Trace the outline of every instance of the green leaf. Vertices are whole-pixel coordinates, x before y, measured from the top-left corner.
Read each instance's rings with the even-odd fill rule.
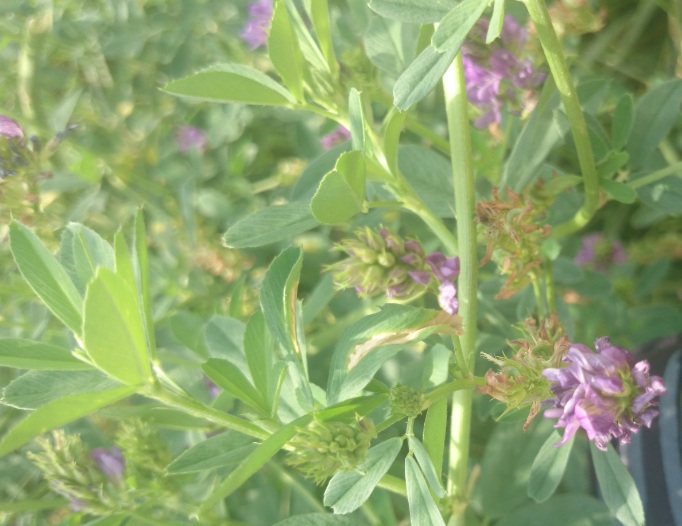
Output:
[[[398,78],[393,89],[394,105],[401,110],[407,110],[410,106],[426,97],[440,81],[457,54],[458,49],[449,49],[442,53],[438,52],[433,46],[427,46]]]
[[[11,338],[2,338],[0,342],[0,366],[24,369],[49,370],[90,370],[91,366],[73,356],[69,349],[30,340]]]
[[[305,415],[282,427],[257,446],[227,478],[205,499],[200,508],[200,514],[205,513],[237,489],[256,472],[271,458],[296,434],[298,429],[308,424],[313,416]]]
[[[229,228],[224,237],[225,245],[232,248],[242,248],[262,246],[286,239],[290,239],[294,236],[312,229],[319,225],[318,221],[312,216],[308,203],[300,202],[293,202],[287,204],[265,208],[239,221]]]
[[[533,462],[528,487],[528,495],[538,502],[544,502],[552,496],[559,484],[562,478],[567,465],[574,441],[574,437],[566,444],[559,446],[555,445],[562,439],[558,432],[554,430],[547,439],[536,456]]]
[[[627,204],[631,204],[637,201],[638,196],[637,191],[628,185],[620,182],[609,179],[600,179],[600,185],[613,200]]]
[[[495,526],[548,526],[614,526],[614,521],[604,504],[593,497],[582,494],[563,494],[551,498],[541,504],[533,504],[519,508],[495,522]]]
[[[99,267],[95,278],[88,287],[85,300],[84,310],[83,339],[87,354],[98,367],[109,375],[127,384],[140,385],[151,381],[151,368],[148,355],[146,337],[138,295],[134,285],[125,281],[118,275],[105,268]]]
[[[352,517],[327,513],[308,513],[310,514],[296,515],[278,522],[273,526],[365,526],[368,524],[357,517]]]
[[[367,56],[378,69],[389,74],[396,79],[400,74],[414,58],[417,39],[417,31],[419,26],[405,24],[375,15],[370,18],[369,25],[365,33],[363,41]]]
[[[443,498],[446,494],[446,492],[442,485],[440,478],[436,471],[429,455],[423,444],[414,436],[408,436],[409,447],[415,458],[431,490],[439,498]]]
[[[363,151],[365,146],[365,120],[360,92],[354,88],[351,88],[349,95],[349,116],[353,150]]]
[[[156,347],[152,309],[152,304],[149,279],[149,262],[146,238],[146,233],[143,210],[139,207],[135,219],[134,260],[136,268],[145,319],[145,326],[149,342],[152,359],[155,359],[156,351]]]
[[[431,210],[440,217],[450,218],[454,216],[454,190],[450,163],[440,154],[427,148],[416,145],[404,145],[399,148],[398,155],[400,170],[404,175],[410,185]]]
[[[303,258],[302,251],[299,247],[289,247],[283,251],[273,260],[266,273],[261,286],[260,301],[265,321],[270,331],[277,342],[289,356],[301,356],[301,352],[297,338],[296,317],[296,306],[297,290]]]
[[[327,173],[333,170],[340,154],[351,149],[349,141],[344,142],[329,150],[324,152],[313,160],[307,165],[294,185],[291,194],[292,201],[304,201],[309,202],[319,186],[320,182]],[[308,216],[312,217],[308,208]]]
[[[633,169],[645,168],[648,160],[660,143],[669,133],[673,125],[677,120],[682,102],[682,79],[674,79],[659,85],[647,92],[637,103],[632,128],[626,148],[630,155],[630,159]]]
[[[369,7],[378,14],[387,18],[404,22],[419,24],[425,24],[439,22],[452,8],[456,4],[456,0],[370,0]]]
[[[344,331],[334,352],[328,384],[327,400],[332,403],[354,396],[367,384],[382,364],[389,358],[401,350],[408,343],[418,341],[435,332],[446,334],[457,334],[461,327],[461,317],[448,315],[442,311],[423,309],[397,304],[387,304],[377,313],[364,317]]]
[[[321,50],[326,60],[333,77],[337,77],[339,68],[334,51],[329,12],[328,0],[314,0],[310,2],[310,15]]]
[[[486,37],[486,44],[489,44],[500,37],[504,21],[505,7],[505,0],[494,0],[493,11],[490,21]]]
[[[344,222],[350,219],[360,212],[366,210],[364,202],[365,192],[365,161],[361,151],[354,150],[349,152],[342,153],[338,159],[334,170],[326,174],[311,201],[310,206],[311,211],[316,220],[324,224],[332,224]]]
[[[325,491],[324,498],[324,505],[333,508],[334,512],[338,514],[349,513],[357,509],[367,500],[378,483],[392,465],[402,446],[402,439],[398,437],[393,437],[369,449],[366,458],[355,471],[345,471],[337,473],[330,481]]]
[[[10,225],[10,247],[16,263],[22,275],[36,294],[57,318],[76,334],[80,335],[82,330],[82,316],[83,302],[80,294],[67,273],[54,256],[42,243],[32,231],[17,221],[13,221]]]
[[[525,433],[519,423],[498,423],[486,445],[481,465],[481,476],[474,491],[473,499],[486,511],[486,515],[492,518],[503,517],[519,506],[528,501],[527,489],[533,461],[551,429],[550,423],[546,421],[534,421]]]
[[[614,110],[611,131],[611,147],[617,151],[622,149],[627,144],[634,122],[634,103],[631,94],[625,94],[619,100]]]
[[[545,185],[545,190],[552,195],[556,195],[570,188],[572,188],[582,183],[582,177],[575,175],[565,174],[567,175],[561,175],[551,178]]]
[[[268,404],[272,408],[278,377],[278,368],[273,368],[274,356],[274,343],[271,334],[267,328],[261,311],[257,311],[247,322],[244,338],[244,347],[247,362],[256,390],[263,395]]]
[[[267,416],[269,416],[270,411],[261,394],[254,387],[244,375],[237,366],[226,360],[211,358],[201,367],[205,374],[217,385],[252,407],[259,410]]]
[[[298,101],[303,101],[304,97],[303,88],[303,58],[296,34],[290,20],[285,3],[278,0],[275,4],[267,42],[268,54],[275,69],[291,92]]]
[[[168,474],[195,473],[233,466],[237,464],[254,451],[256,447],[253,438],[228,430],[219,435],[203,440],[180,454],[167,468]]]
[[[15,450],[39,435],[87,415],[101,408],[116,402],[134,393],[136,388],[129,386],[121,386],[104,391],[80,393],[66,396],[48,403],[31,413],[12,428],[3,437],[0,441],[0,457]]]
[[[424,446],[438,475],[442,470],[445,446],[445,439],[447,430],[448,408],[447,398],[442,398],[434,403],[427,409],[424,427],[423,436]]]
[[[513,146],[509,157],[505,165],[500,184],[501,187],[508,186],[518,192],[522,190],[536,179],[540,167],[556,144],[560,141],[569,129],[568,121],[563,114],[559,112],[559,97],[554,83],[549,79],[545,83],[536,106]]]
[[[246,66],[235,64],[221,64],[178,80],[172,81],[165,86],[164,91],[171,94],[194,99],[212,102],[237,102],[260,105],[290,106],[296,103],[296,99],[283,87],[261,71]]]
[[[407,112],[401,112],[396,108],[392,108],[385,120],[384,141],[384,152],[389,170],[393,174],[397,174],[399,169],[398,162],[399,157],[400,137],[407,114]]]
[[[682,171],[677,174],[665,178],[655,183],[646,185],[638,188],[637,191],[638,197],[647,205],[656,210],[673,215],[679,215],[682,211]]]
[[[442,516],[431,494],[417,463],[413,458],[408,456],[405,460],[405,477],[408,503],[410,512],[410,524],[413,526],[445,526]]]
[[[286,3],[291,23],[295,31],[304,57],[315,69],[327,76],[331,71],[326,59],[316,41],[313,37],[310,31],[308,22],[303,20],[297,9],[297,3],[293,0],[279,0]]]
[[[98,265],[114,270],[115,266],[114,252],[110,244],[95,232],[78,223],[70,223],[63,232],[60,247],[59,260],[66,270],[79,291],[80,294],[84,294],[87,286],[94,277]]]
[[[103,391],[120,385],[119,383],[96,370],[80,371],[62,371],[58,372],[33,370],[26,373],[13,380],[8,386],[3,389],[2,403],[16,408],[30,410],[38,408],[58,398],[79,393]]]
[[[119,229],[115,235],[114,240],[114,250],[116,262],[115,274],[124,282],[128,284],[133,288],[137,290],[133,264],[123,232]]]
[[[459,50],[467,35],[481,16],[489,4],[489,0],[462,0],[441,20],[432,37],[431,44],[438,52],[442,53],[446,51]]]
[[[645,522],[644,512],[641,500],[635,484],[629,472],[611,445],[607,444],[607,451],[601,451],[594,443],[590,442],[590,450],[597,479],[603,500],[615,516],[626,526],[643,526]]]

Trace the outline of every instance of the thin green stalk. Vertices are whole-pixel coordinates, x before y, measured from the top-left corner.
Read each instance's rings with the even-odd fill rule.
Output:
[[[545,270],[545,274],[546,296],[548,306],[548,310],[549,314],[556,312],[557,308],[556,303],[556,299],[553,276],[552,275],[552,261],[548,260],[544,264]]]
[[[473,370],[475,359],[478,264],[475,220],[475,183],[468,111],[468,106],[461,53],[459,53],[443,78],[443,82],[455,196],[455,211],[457,222],[457,237],[459,242],[460,274],[458,281],[459,314],[463,317],[463,333],[460,339],[463,358],[468,369]],[[464,506],[459,505],[466,500],[472,409],[472,389],[456,391],[452,398],[450,429],[448,488],[453,503],[453,512],[449,524],[453,526],[464,524]]]
[[[566,112],[573,135],[583,179],[585,199],[582,206],[571,220],[558,226],[554,231],[559,236],[564,236],[580,229],[590,220],[598,208],[599,182],[593,153],[586,124],[579,99],[571,78],[570,72],[566,63],[560,42],[555,32],[544,0],[525,0],[528,11],[536,29],[537,33]]]
[[[682,162],[678,162],[663,169],[659,170],[640,178],[634,180],[628,183],[631,188],[636,189],[653,183],[682,171]]]

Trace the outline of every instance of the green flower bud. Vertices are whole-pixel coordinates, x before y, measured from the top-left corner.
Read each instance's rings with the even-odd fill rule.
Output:
[[[395,415],[411,418],[416,417],[424,408],[426,400],[425,395],[421,392],[408,386],[398,384],[389,390],[389,401],[391,413]]]

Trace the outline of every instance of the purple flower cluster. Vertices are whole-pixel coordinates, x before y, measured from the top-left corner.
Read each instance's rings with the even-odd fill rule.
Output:
[[[435,252],[425,257],[425,261],[429,264],[435,276],[439,283],[439,294],[438,299],[440,307],[452,316],[458,312],[459,304],[457,297],[457,290],[455,282],[460,272],[460,262],[458,257],[447,257],[440,252]]]
[[[584,267],[593,267],[598,270],[603,271],[608,271],[612,265],[619,265],[625,262],[627,258],[627,254],[622,244],[618,240],[613,241],[609,240],[602,233],[597,232],[583,236],[581,246],[575,257],[575,263]]]
[[[517,57],[523,49],[527,36],[526,30],[511,15],[506,15],[500,37],[500,44],[484,47],[477,45],[478,41],[483,41],[489,25],[488,19],[481,19],[476,27],[472,32],[471,39],[465,43],[462,53],[468,100],[484,112],[473,121],[477,127],[482,128],[501,121],[501,108],[506,100],[514,106],[520,106],[518,93],[535,88],[543,82],[545,74],[535,71],[529,58],[521,60]]]
[[[351,138],[350,131],[342,125],[339,125],[337,128],[328,134],[324,135],[321,139],[322,146],[326,151],[341,143]]]
[[[187,153],[194,148],[198,149],[199,151],[203,151],[207,142],[207,138],[205,132],[198,128],[190,125],[183,125],[177,128],[175,136],[178,149],[181,153]]]
[[[658,414],[656,397],[666,392],[663,379],[649,374],[649,363],[645,360],[639,361],[627,350],[612,345],[606,336],[595,341],[596,353],[582,344],[572,344],[563,360],[569,364],[564,367],[544,369],[543,374],[551,383],[551,388],[556,397],[553,401],[554,407],[543,412],[545,417],[559,419],[555,426],[565,428],[563,438],[557,445],[565,444],[582,427],[589,437],[600,449],[605,450],[611,439],[618,438],[622,445],[630,441],[632,433],[636,432],[643,426],[650,427],[653,420]]]
[[[249,13],[249,17],[245,24],[240,36],[249,47],[254,50],[266,44],[267,40],[270,23],[273,13],[272,0],[257,0],[250,4],[248,9]]]
[[[0,115],[0,135],[9,138],[23,138],[24,134],[18,122],[11,118],[4,115]]]

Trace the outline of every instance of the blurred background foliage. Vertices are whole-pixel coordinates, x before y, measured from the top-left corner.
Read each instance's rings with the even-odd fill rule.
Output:
[[[259,280],[271,259],[286,243],[242,251],[223,247],[222,234],[239,219],[270,204],[286,202],[298,177],[323,151],[319,138],[336,126],[318,117],[278,109],[187,102],[161,92],[163,84],[223,61],[248,63],[266,71],[272,69],[262,51],[251,52],[238,36],[246,18],[247,0],[2,0],[0,10],[0,112],[19,121],[25,132],[46,142],[71,126],[40,177],[38,194],[21,196],[28,202],[10,201],[12,178],[0,182],[0,296],[0,336],[64,342],[65,334],[33,297],[14,266],[6,240],[9,216],[19,217],[55,249],[68,221],[81,222],[109,240],[121,225],[128,230],[138,206],[144,207],[150,244],[155,313],[163,355],[198,393],[201,389],[197,360],[201,353],[203,328],[214,314],[244,320],[256,309]],[[682,327],[682,199],[666,209],[643,203],[633,206],[610,201],[587,228],[623,245],[628,260],[602,268],[588,268],[573,261],[581,246],[580,237],[566,239],[554,267],[563,320],[574,340],[587,342],[608,333],[616,344],[633,347]],[[636,100],[662,81],[682,76],[682,6],[677,0],[563,0],[550,3],[595,127],[610,128],[615,107],[622,95],[630,92]],[[363,302],[349,292],[333,293],[329,279],[321,279],[321,266],[336,259],[329,249],[345,230],[325,226],[296,240],[306,252],[299,296],[304,300],[313,382],[324,383],[330,349],[343,329],[363,314]],[[364,0],[332,0],[330,4],[342,71],[349,86],[389,92],[394,76],[362,52],[371,19]],[[19,453],[0,459],[0,504],[0,517],[12,524],[79,524],[80,519],[37,510],[50,493],[32,464]],[[235,496],[235,518],[249,524],[270,524],[289,513],[318,510],[292,489],[288,477],[274,462]],[[482,270],[480,349],[498,354],[516,334],[512,324],[531,313],[534,296],[529,288],[509,300],[492,300],[501,283],[492,264]],[[484,130],[473,130],[482,196],[500,177],[500,163],[521,128],[517,117],[510,118],[508,140]],[[360,224],[385,224],[415,237],[426,231],[416,217],[376,209],[359,219]],[[682,118],[679,114],[657,154],[662,166],[682,161]],[[420,104],[419,121],[443,136],[446,128],[439,92]],[[407,354],[381,371],[389,384],[419,376],[419,356]],[[473,454],[481,456],[492,429],[489,401],[481,399],[479,420],[474,429]],[[556,171],[576,163],[570,139],[551,152]],[[70,425],[96,444],[103,441],[107,426],[102,421]],[[186,432],[171,424],[163,432],[175,454],[187,444]],[[178,135],[186,125],[203,131],[206,142],[186,149]],[[590,484],[576,466],[563,484],[572,491]],[[370,505],[388,517],[390,496],[379,490]],[[0,408],[0,432],[21,415],[20,410]],[[571,193],[550,211],[550,217],[562,217],[562,206],[576,202]],[[33,512],[12,512],[11,503],[33,501]],[[0,367],[0,386],[7,385],[16,372]],[[404,133],[405,141],[430,145],[411,133]],[[523,12],[516,3],[509,5],[511,12]],[[181,372],[188,363],[196,367],[189,373]]]

